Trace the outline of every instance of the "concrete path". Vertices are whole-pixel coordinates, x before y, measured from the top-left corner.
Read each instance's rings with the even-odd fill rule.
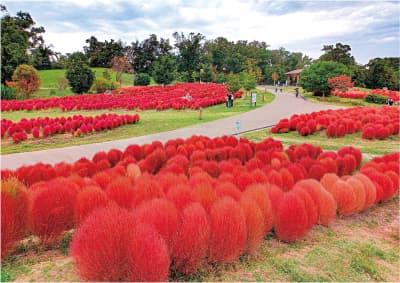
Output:
[[[157,140],[164,142],[171,139],[178,138],[186,138],[195,135],[203,135],[211,137],[236,134],[236,121],[240,121],[241,126],[239,131],[243,132],[259,128],[276,124],[280,119],[289,117],[294,114],[307,113],[327,109],[337,109],[341,107],[330,105],[318,104],[307,101],[301,98],[296,98],[293,93],[282,92],[277,94],[273,102],[264,106],[248,112],[222,119],[198,125],[182,128],[175,130],[138,137],[99,143],[45,150],[4,155],[1,156],[1,165],[2,169],[15,169],[23,165],[31,165],[40,162],[54,164],[62,161],[69,162],[73,162],[83,157],[92,158],[93,155],[99,151],[107,151],[113,148],[124,150],[129,144],[145,144]],[[240,100],[236,100],[234,107],[240,107]],[[274,93],[274,89],[268,87],[268,91]],[[259,86],[258,88],[264,90],[266,86]]]

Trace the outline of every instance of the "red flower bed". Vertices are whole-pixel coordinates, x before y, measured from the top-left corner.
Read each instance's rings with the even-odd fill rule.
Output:
[[[11,176],[15,176],[28,187],[28,197],[31,204],[28,211],[31,232],[45,241],[58,239],[61,232],[75,226],[75,235],[72,241],[71,250],[78,272],[84,280],[97,281],[105,280],[109,281],[122,280],[148,281],[167,280],[170,269],[185,274],[193,274],[206,262],[232,263],[245,253],[255,255],[266,235],[273,229],[278,239],[284,241],[295,241],[305,236],[315,224],[327,225],[335,219],[336,213],[346,216],[364,211],[376,203],[388,200],[396,196],[399,189],[399,168],[400,152],[376,158],[361,167],[362,156],[360,151],[352,147],[345,147],[337,151],[324,151],[320,148],[309,144],[293,145],[284,150],[282,143],[270,138],[258,143],[229,136],[213,138],[193,136],[187,139],[170,140],[164,144],[157,142],[140,146],[132,144],[123,151],[116,149],[95,154],[91,160],[83,158],[71,164],[60,163],[53,166],[41,164],[21,167],[14,171],[2,170],[2,178],[6,180]],[[21,239],[16,237],[9,240],[8,248],[15,246],[12,242]]]
[[[400,110],[396,107],[359,107],[335,110],[326,110],[314,112],[308,114],[294,115],[288,119],[281,119],[271,130],[272,133],[288,133],[286,132],[297,130],[300,135],[307,136],[321,130],[326,130],[326,136],[329,138],[336,137],[340,137],[357,132],[362,132],[362,138],[367,139],[385,139],[392,135],[399,135],[400,119]]]
[[[391,99],[395,102],[400,101],[400,92],[398,91],[380,89],[376,89],[369,91],[365,91],[356,89],[352,89],[345,92],[342,92],[338,90],[334,90],[332,91],[332,95],[337,96],[342,98],[363,99],[369,94],[375,94],[387,97],[387,98]]]
[[[197,109],[200,107],[206,107],[218,104],[225,103],[228,92],[224,85],[211,83],[210,84],[188,83],[184,83],[164,87],[160,86],[149,86],[122,88],[112,91],[112,94],[97,94],[77,95],[61,97],[56,97],[44,99],[12,100],[1,100],[1,111],[36,110],[54,108],[58,108],[64,111],[79,110],[120,109],[139,109],[143,110],[154,109],[158,110],[171,109],[179,110],[188,108]],[[242,93],[236,92],[235,97],[240,97]]]
[[[81,115],[75,115],[71,117],[66,117],[48,118],[50,117],[40,118],[22,119],[17,123],[7,119],[1,119],[1,138],[8,136],[12,137],[14,144],[27,139],[28,139],[28,134],[32,134],[32,138],[46,137],[51,135],[68,133],[75,134],[78,136],[98,131],[115,128],[127,124],[136,124],[139,120],[139,115],[137,114],[132,115],[128,114],[124,115],[110,114],[103,114],[93,117],[85,117]]]

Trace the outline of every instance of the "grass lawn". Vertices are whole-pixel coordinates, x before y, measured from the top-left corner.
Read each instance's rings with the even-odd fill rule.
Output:
[[[198,114],[198,110],[186,110],[176,111],[172,110],[160,111],[151,110],[139,112],[140,122],[133,125],[126,125],[112,130],[97,132],[79,137],[72,137],[71,134],[59,134],[48,138],[30,139],[15,145],[9,137],[1,140],[1,154],[6,154],[39,150],[85,144],[102,142],[126,138],[141,136],[160,132],[173,130],[179,128],[211,121],[224,118],[254,109],[254,107],[239,107],[237,106],[227,109],[224,104],[214,106],[203,109],[203,119],[199,121]],[[79,111],[63,112],[58,109],[49,109],[51,110],[33,111],[25,111],[3,112],[1,118],[6,118],[14,121],[18,121],[23,118],[46,117],[44,116],[53,117],[72,116],[78,114],[85,116],[93,116],[105,113],[129,114],[138,113],[134,111],[116,110],[110,111],[106,110],[98,111]],[[272,101],[275,96],[267,92],[264,103],[261,96],[265,91],[258,91],[257,107],[260,107]],[[249,101],[247,98],[244,105],[248,105]],[[236,100],[236,105],[243,102]]]
[[[59,90],[57,86],[57,78],[61,77],[65,77],[66,69],[55,69],[53,70],[42,70],[38,71],[40,77],[41,83],[41,88],[32,95],[32,98],[42,98],[54,96],[61,96],[72,95],[73,93],[69,88],[65,90]],[[103,72],[107,71],[111,74],[111,79],[115,80],[115,72],[110,69],[104,68],[91,68],[95,73],[96,78],[100,78],[103,77]],[[122,76],[122,86],[125,87],[133,86],[133,74],[125,74],[125,72]]]
[[[400,137],[394,135],[385,140],[367,140],[361,138],[361,132],[356,133],[340,138],[327,138],[324,131],[320,131],[311,136],[304,137],[295,132],[271,134],[269,131],[270,129],[263,130],[242,135],[252,140],[259,141],[263,140],[269,137],[279,140],[286,146],[293,144],[310,143],[314,145],[322,147],[325,150],[337,150],[342,147],[349,145],[351,145],[361,150],[363,154],[372,155],[383,155],[392,152],[399,151]]]
[[[294,243],[284,243],[276,240],[272,232],[267,236],[258,253],[254,256],[244,256],[230,265],[216,264],[204,265],[198,273],[192,276],[184,276],[177,274],[171,274],[169,281],[224,281],[237,282],[282,281],[356,281],[364,282],[371,281],[389,281],[398,282],[400,277],[400,271],[398,211],[399,200],[397,196],[395,199],[384,203],[376,205],[367,211],[350,217],[339,217],[328,227],[318,225],[314,226],[304,238]],[[59,246],[49,250],[41,250],[37,244],[37,239],[31,237],[24,241],[11,256],[2,263],[1,281],[81,281],[75,272],[73,260],[68,254],[72,231],[66,233],[64,238]]]

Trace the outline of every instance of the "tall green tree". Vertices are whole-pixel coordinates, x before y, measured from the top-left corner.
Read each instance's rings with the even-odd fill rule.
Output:
[[[173,35],[175,39],[175,47],[179,49],[178,66],[178,71],[184,71],[188,72],[188,78],[193,81],[192,76],[193,72],[200,70],[200,60],[203,53],[202,43],[205,38],[202,34],[198,33],[196,34],[192,32],[187,37],[182,33],[175,32]]]
[[[3,15],[1,19],[1,82],[3,83],[12,79],[12,74],[18,65],[29,63],[30,58],[27,51],[35,49],[39,45],[44,43],[44,41],[41,34],[45,32],[44,27],[35,27],[35,23],[29,13],[19,12],[14,16],[10,16],[5,6],[1,4],[0,8]]]
[[[245,72],[241,72],[240,75],[240,82],[242,87],[248,92],[256,87],[257,83],[257,81],[255,76],[253,73]]]
[[[370,60],[368,64],[367,63],[368,68],[365,83],[368,88],[381,88],[386,87],[392,90],[399,90],[399,78],[396,74],[396,70],[391,67],[391,61],[386,58],[382,59],[383,58],[377,58]]]
[[[161,84],[169,84],[175,79],[176,75],[176,63],[174,59],[167,55],[164,55],[159,58],[154,62],[152,75],[154,80],[158,83]]]
[[[301,74],[299,85],[303,87],[307,91],[312,92],[316,95],[329,95],[330,91],[328,83],[328,79],[334,77],[341,75],[347,75],[351,76],[351,72],[348,67],[343,64],[337,62],[327,61],[320,61],[313,64],[309,67],[305,68]]]
[[[139,41],[133,42],[126,49],[126,53],[128,58],[131,63],[134,70],[138,73],[146,73],[150,74],[152,71],[153,64],[160,56],[168,55],[172,47],[169,42],[169,39],[160,38],[159,40],[155,34],[151,34],[148,38],[140,42]]]
[[[355,60],[353,56],[352,56],[350,52],[351,50],[351,46],[346,44],[338,43],[337,42],[335,46],[331,45],[324,45],[322,49],[325,53],[319,57],[320,62],[321,61],[332,61],[336,62],[341,63],[347,66],[353,65],[355,64]]]
[[[103,67],[107,68],[111,67],[113,58],[116,56],[121,57],[124,55],[124,51],[125,49],[122,42],[120,40],[116,41],[114,39],[110,39],[110,41],[105,40],[104,42],[98,41],[96,37],[92,36],[84,41],[89,45],[83,47],[85,55],[87,56],[89,63],[90,67]]]
[[[240,90],[241,86],[241,82],[240,77],[238,74],[235,74],[231,72],[231,73],[228,74],[227,79],[226,85],[229,92],[233,94],[234,93]]]
[[[87,57],[81,52],[75,52],[69,56],[67,63],[66,70],[66,77],[73,92],[80,94],[87,92],[91,87],[95,77],[94,72],[92,72],[89,66],[87,61]]]

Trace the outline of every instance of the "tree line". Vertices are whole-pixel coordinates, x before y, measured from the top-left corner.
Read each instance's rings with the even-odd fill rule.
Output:
[[[87,70],[78,70],[79,68],[98,67],[113,68],[120,77],[123,72],[131,72],[136,74],[137,83],[142,84],[149,82],[151,77],[159,84],[168,84],[174,81],[226,82],[230,74],[243,78],[250,76],[254,77],[256,83],[272,84],[277,77],[283,83],[286,79],[286,72],[296,69],[306,69],[313,64],[324,61],[335,62],[345,66],[346,74],[350,75],[357,86],[373,88],[386,87],[393,89],[398,88],[398,64],[399,58],[377,58],[370,60],[368,64],[364,65],[357,64],[351,53],[351,47],[345,44],[327,45],[323,46],[324,54],[315,60],[300,52],[291,52],[283,48],[271,50],[266,42],[239,40],[235,42],[223,37],[208,39],[200,33],[193,33],[186,34],[177,32],[173,33],[173,43],[154,34],[141,41],[136,40],[129,44],[113,39],[102,41],[93,36],[85,40],[82,52],[61,54],[52,50],[52,46],[45,44],[42,35],[46,30],[42,27],[36,27],[35,23],[29,13],[19,12],[14,16],[9,15],[5,6],[1,5],[2,16],[1,21],[1,48],[2,54],[1,83],[12,80],[12,75],[18,65],[27,64],[40,70],[44,69],[63,68],[73,67],[76,71],[93,80]]]

